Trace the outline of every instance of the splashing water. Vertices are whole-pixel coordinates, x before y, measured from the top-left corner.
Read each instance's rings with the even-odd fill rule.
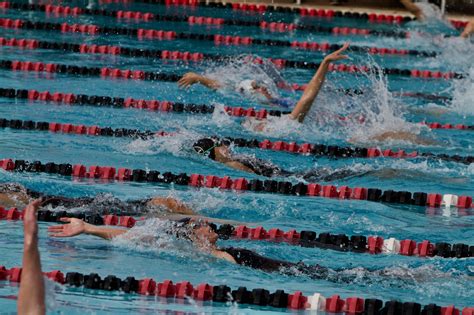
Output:
[[[56,291],[59,290],[63,290],[62,286],[46,277],[43,278],[44,281],[45,289],[45,302],[47,310],[52,312],[53,311],[58,308],[59,304],[56,298]]]
[[[439,21],[444,21],[443,19],[443,15],[440,9],[440,8],[435,5],[430,3],[426,0],[422,0],[424,1],[417,2],[417,4],[416,4],[422,11],[426,21],[434,20]]]
[[[441,11],[440,8],[435,5],[430,3],[426,0],[423,0],[415,4],[421,9],[424,18],[422,21],[416,21],[411,23],[411,25],[416,26],[418,29],[421,28],[425,31],[431,33],[439,33],[443,31],[449,31],[454,29],[447,20],[445,20]]]
[[[240,97],[243,95],[255,102],[267,101],[255,92],[250,94],[238,92],[239,86],[243,81],[248,80],[256,81],[261,85],[263,84],[274,98],[280,98],[281,96],[277,84],[285,84],[285,81],[272,62],[265,58],[259,58],[256,56],[247,55],[243,55],[230,59],[225,63],[209,68],[204,75],[220,82],[225,87],[222,92],[226,94],[230,92],[237,92],[237,96]],[[257,58],[261,63],[254,62]]]
[[[184,129],[169,136],[155,137],[147,140],[139,139],[133,141],[122,149],[127,153],[137,155],[144,155],[142,154],[154,155],[158,153],[170,153],[176,156],[188,156],[190,151],[186,148],[190,148],[192,143],[199,138],[199,134],[188,129]]]
[[[372,138],[385,132],[405,132],[412,135],[400,143],[408,143],[413,140],[421,131],[421,127],[406,121],[403,116],[403,107],[388,90],[387,78],[382,74],[382,70],[373,59],[369,59],[369,65],[376,70],[372,73],[363,74],[357,79],[360,86],[364,80],[368,82],[363,89],[369,91],[363,95],[353,96],[343,95],[337,91],[338,82],[328,81],[318,96],[304,123],[300,124],[286,116],[280,118],[276,117],[270,117],[264,122],[252,120],[247,120],[242,124],[245,129],[253,133],[274,137],[285,137],[295,139],[311,141],[334,139],[345,140],[350,138],[359,142],[366,142],[373,139]],[[239,67],[235,62],[232,67]],[[242,71],[240,67],[237,72]]]
[[[472,104],[472,100],[474,97],[474,67],[471,67],[468,71],[468,76],[461,80],[455,80],[453,83],[453,100],[450,106],[450,108],[459,113],[464,115],[464,117],[474,115],[474,107]]]
[[[164,220],[155,218],[152,218],[138,223],[126,233],[118,236],[112,239],[112,245],[136,251],[145,252],[167,252],[171,251],[181,257],[187,253],[189,253],[189,249],[193,247],[191,243],[179,240],[173,235],[176,228],[174,223],[168,220]]]

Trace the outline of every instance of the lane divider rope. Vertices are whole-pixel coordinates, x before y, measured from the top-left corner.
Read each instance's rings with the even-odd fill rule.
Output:
[[[80,33],[92,35],[99,34],[111,34],[135,36],[140,39],[165,40],[185,39],[188,40],[213,41],[216,45],[249,45],[253,44],[274,46],[291,47],[292,43],[289,41],[284,41],[235,36],[214,34],[180,33],[172,31],[166,31],[150,29],[117,28],[101,27],[94,25],[79,24],[55,23],[35,22],[24,20],[0,19],[0,27],[20,29],[35,29],[49,31],[67,32]],[[410,76],[412,77],[444,79],[459,79],[464,78],[467,74],[460,73],[435,71],[415,69],[382,68],[383,74],[392,75]],[[279,69],[284,67],[313,69],[319,68],[319,64],[302,61],[297,61],[281,59],[270,59]],[[376,69],[366,66],[362,66],[342,64],[331,64],[328,70],[341,72],[352,73],[372,71],[376,71]],[[338,45],[330,45],[326,43],[325,49],[329,49],[333,46],[341,47]],[[190,60],[192,57],[187,54],[184,60]]]
[[[261,226],[251,228],[244,225],[235,226],[227,224],[217,225],[211,224],[212,228],[218,234],[220,239],[226,240],[230,238],[244,240],[282,242],[297,246],[326,249],[346,252],[380,254],[397,254],[407,256],[426,257],[459,258],[474,257],[474,247],[461,243],[452,244],[444,242],[433,243],[427,240],[419,242],[409,239],[400,240],[390,237],[385,239],[380,236],[347,235],[343,234],[319,233],[307,230],[300,231],[292,230],[286,231],[276,228],[266,230]],[[70,213],[66,211],[39,210],[37,216],[38,221],[47,222],[59,222],[62,217],[77,218],[94,225],[119,226],[129,228],[135,227],[136,222],[145,220],[145,218],[137,218],[127,215],[108,214],[104,215],[83,213]],[[5,209],[0,205],[0,220],[8,220],[13,221],[22,220],[24,211],[20,211],[16,208]]]
[[[26,99],[30,101],[39,101],[57,104],[106,106],[119,108],[123,107],[165,112],[183,112],[193,114],[212,114],[216,108],[212,105],[174,102],[167,101],[149,100],[103,96],[78,94],[45,91],[41,92],[34,90],[4,88],[0,88],[0,97],[16,99]],[[286,111],[260,109],[254,108],[246,108],[235,106],[224,106],[224,110],[229,116],[240,117],[255,117],[256,119],[263,120],[270,116],[279,116],[290,113]],[[457,130],[470,131],[474,130],[474,125],[457,124],[433,122],[419,122],[431,129],[436,129]],[[346,94],[352,94],[354,91],[350,89],[339,90]],[[342,121],[346,121],[347,117],[342,116],[335,117]]]
[[[147,72],[139,70],[124,70],[104,67],[102,68],[71,65],[51,63],[34,62],[28,61],[4,60],[0,60],[0,69],[15,71],[40,72],[47,73],[52,73],[73,75],[82,76],[90,76],[102,78],[127,79],[154,81],[177,82],[181,77],[181,75],[175,74],[165,73]]]
[[[157,4],[163,4],[167,6],[203,6],[224,9],[231,9],[235,11],[243,11],[253,13],[273,12],[292,13],[307,17],[326,18],[340,17],[367,20],[372,23],[386,23],[390,24],[394,23],[399,24],[409,22],[416,19],[408,16],[379,13],[362,13],[354,11],[341,11],[329,9],[322,9],[294,7],[280,6],[276,4],[267,5],[265,4],[239,3],[209,2],[201,2],[194,0],[134,0],[141,2]],[[458,29],[463,28],[467,25],[468,22],[454,19],[450,19],[451,24]],[[389,32],[386,36],[390,36]]]
[[[26,39],[8,38],[0,37],[0,46],[18,47],[24,49],[47,49],[89,54],[98,54],[119,55],[127,57],[159,58],[163,60],[178,60],[187,62],[216,61],[222,61],[231,60],[237,56],[223,55],[183,51],[153,50],[137,49],[118,46],[77,44],[71,43],[40,41],[33,39]],[[293,68],[310,69],[317,69],[320,64],[312,62],[304,62],[281,59],[264,58],[278,66],[283,64],[287,67]],[[455,75],[448,72],[446,73],[417,70],[413,72],[413,76],[428,78],[442,78],[449,79]],[[330,71],[365,72],[372,70],[367,67],[359,67],[352,65],[338,65],[330,64],[329,69]],[[413,93],[407,92],[403,94],[410,97],[424,97],[430,99],[441,99],[445,100],[448,98],[435,95],[426,95],[422,93]],[[285,89],[304,90],[307,85],[292,84],[288,85],[280,85],[279,87]],[[258,64],[263,63],[263,59],[259,57],[254,57],[248,56],[248,61]],[[331,45],[330,50],[339,49],[340,45]]]
[[[155,14],[150,12],[96,9],[92,9],[46,4],[24,4],[9,2],[0,2],[0,8],[7,9],[12,9],[24,11],[39,11],[58,16],[67,16],[90,15],[106,17],[113,17],[119,19],[125,19],[143,22],[155,21],[178,22],[185,22],[191,25],[207,25],[220,26],[225,25],[236,26],[257,27],[274,32],[289,32],[297,30],[301,30],[336,35],[361,35],[365,36],[369,35],[394,37],[403,38],[410,37],[410,33],[402,31],[387,31],[372,29],[364,29],[340,26],[332,27],[317,26],[305,24],[276,22],[261,20],[255,21],[217,18],[201,16],[183,15],[163,15]],[[436,56],[435,52],[419,52],[417,55]]]
[[[474,163],[474,156],[466,156],[439,154],[424,152],[419,153],[415,151],[407,153],[403,150],[396,151],[391,149],[368,148],[360,147],[346,147],[317,144],[304,143],[300,144],[294,142],[276,141],[272,142],[267,139],[261,141],[256,139],[232,138],[231,137],[219,138],[215,136],[211,137],[220,143],[228,145],[232,144],[238,147],[245,147],[254,149],[271,150],[295,154],[300,154],[319,157],[324,156],[333,158],[427,158],[469,164]],[[53,122],[37,122],[29,120],[24,121],[15,119],[11,120],[0,118],[0,128],[9,128],[15,130],[22,130],[71,134],[95,136],[124,137],[148,139],[165,136],[173,136],[176,134],[163,131],[142,131],[135,129],[105,127],[68,124]]]
[[[57,174],[75,179],[84,178],[98,179],[103,182],[114,181],[112,180],[157,183],[173,183],[177,185],[208,188],[216,188],[238,192],[248,191],[260,193],[270,193],[288,195],[318,197],[345,200],[345,199],[407,205],[426,206],[434,208],[447,207],[456,207],[464,209],[472,208],[472,196],[460,196],[452,194],[446,194],[417,192],[413,193],[406,191],[383,190],[375,188],[355,187],[327,185],[323,185],[316,183],[305,184],[300,182],[296,184],[286,181],[267,180],[239,178],[233,179],[228,176],[220,177],[212,175],[193,174],[189,177],[186,173],[174,174],[168,171],[162,174],[155,170],[146,171],[142,169],[117,168],[109,166],[101,166],[93,165],[88,168],[81,164],[58,164],[50,162],[44,163],[37,161],[31,162],[22,160],[2,159],[0,163],[0,168],[9,171],[24,171],[32,173],[38,173]]]
[[[103,79],[107,78],[120,79],[128,79],[152,81],[177,82],[182,76],[181,74],[171,73],[165,73],[151,72],[139,70],[122,69],[105,67],[101,68],[61,64],[26,61],[10,60],[0,60],[0,69],[15,71],[42,72],[47,73],[54,73],[81,76],[95,76]],[[307,85],[290,84],[278,85],[279,88],[284,89],[305,91]],[[343,91],[345,93],[349,95],[358,93],[357,90],[348,89]]]
[[[218,285],[214,286],[207,283],[202,283],[195,286],[188,281],[174,283],[170,280],[158,282],[151,278],[137,279],[131,276],[127,277],[123,280],[113,275],[108,275],[103,279],[96,273],[85,275],[75,272],[69,272],[65,274],[58,270],[43,273],[44,275],[53,281],[72,287],[82,287],[86,289],[110,291],[121,291],[125,293],[172,298],[179,300],[185,300],[189,298],[199,301],[209,301],[222,303],[231,302],[278,308],[286,308],[296,310],[304,310],[323,311],[331,313],[359,314],[363,313],[367,315],[396,314],[400,310],[405,314],[419,315],[423,314],[430,315],[461,315],[460,310],[453,305],[442,307],[433,304],[423,305],[412,302],[388,301],[384,302],[378,299],[365,299],[358,297],[350,297],[343,299],[337,294],[327,298],[320,293],[315,293],[310,296],[306,296],[299,290],[290,295],[283,290],[277,290],[273,293],[263,288],[256,288],[250,291],[244,286],[233,291],[228,285]],[[14,267],[10,269],[0,266],[0,280],[16,283],[21,282],[22,267]],[[462,315],[474,315],[474,307],[465,307],[462,311]]]

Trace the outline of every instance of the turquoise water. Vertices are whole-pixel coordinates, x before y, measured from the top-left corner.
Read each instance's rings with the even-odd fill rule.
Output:
[[[0,131],[0,159],[9,158],[49,162],[123,167],[256,178],[194,155],[188,147],[200,136],[215,134],[223,136],[348,145],[350,137],[365,145],[448,154],[474,155],[472,131],[446,130],[428,130],[415,123],[423,120],[473,125],[472,63],[473,45],[456,39],[439,39],[424,35],[407,40],[379,37],[337,37],[300,31],[293,33],[273,33],[250,27],[225,27],[190,26],[186,23],[130,22],[95,16],[55,18],[40,12],[0,11],[0,17],[109,26],[116,25],[172,30],[182,32],[228,34],[261,38],[339,43],[349,40],[355,45],[437,51],[441,54],[435,58],[419,58],[408,56],[368,56],[361,53],[350,53],[353,64],[377,64],[383,67],[465,72],[472,75],[464,80],[427,80],[396,76],[385,78],[341,73],[329,73],[325,87],[305,124],[301,126],[278,120],[270,123],[271,130],[259,133],[243,128],[239,120],[219,113],[209,116],[152,112],[139,110],[57,105],[0,98],[0,118],[157,130],[176,131],[176,136],[145,141],[120,138],[92,137],[6,129]],[[348,285],[294,275],[270,274],[216,260],[198,252],[188,244],[172,240],[161,230],[163,222],[150,220],[144,228],[135,228],[136,233],[157,235],[157,246],[149,247],[123,240],[108,242],[85,236],[69,239],[49,239],[45,232],[48,223],[40,223],[40,243],[43,270],[77,271],[86,274],[96,272],[102,275],[152,277],[156,280],[190,281],[194,284],[204,282],[251,288],[283,289],[287,292],[302,291],[306,296],[320,291],[325,297],[336,293],[344,297],[355,296],[418,302],[424,304],[472,306],[474,266],[473,259],[447,259],[347,253],[268,242],[220,241],[221,245],[246,247],[266,256],[292,261],[357,271],[357,267],[394,269],[394,278],[361,278]],[[202,215],[262,225],[266,228],[309,230],[320,232],[372,235],[422,241],[474,244],[473,210],[434,209],[363,202],[251,193],[235,193],[216,190],[135,183],[102,183],[91,181],[75,182],[60,176],[26,173],[8,173],[1,170],[0,182],[18,182],[30,188],[50,194],[70,196],[93,196],[99,193],[109,193],[123,199],[136,199],[154,196],[174,196],[184,201]],[[437,161],[386,159],[339,159],[316,158],[279,152],[237,148],[237,152],[254,154],[290,170],[303,170],[319,166],[334,168],[349,167],[359,170],[395,169],[388,177],[366,176],[334,181],[335,185],[374,187],[386,189],[474,195],[474,168],[470,165]],[[93,95],[104,95],[198,103],[264,107],[233,92],[211,92],[199,86],[180,91],[175,83],[104,79],[0,70],[0,87],[44,90]],[[52,312],[114,314],[119,313],[182,312],[226,312],[247,313],[253,311],[278,312],[278,309],[193,302],[181,303],[123,293],[108,293],[49,285],[48,296]],[[250,76],[268,80],[268,76],[259,68],[242,64],[239,59],[227,64],[204,62],[199,64],[114,56],[66,53],[50,50],[22,50],[10,47],[0,47],[1,59],[38,61],[99,67],[111,67],[183,74],[188,71],[203,72],[233,84]],[[319,62],[324,55],[319,52],[260,46],[214,46],[212,42],[186,41],[142,41],[126,36],[89,36],[67,33],[1,29],[1,36],[65,42],[216,53],[226,55],[255,54],[259,56]],[[1,266],[13,267],[21,264],[22,233],[21,223],[0,221]],[[252,14],[205,8],[173,8],[138,4],[103,6],[107,8],[245,19],[255,19]],[[424,146],[403,142],[374,143],[369,136],[392,129],[413,131],[433,140],[434,145]],[[322,110],[343,114],[363,112],[370,120],[370,125],[340,126],[318,114]],[[14,313],[17,287],[0,281],[1,312]],[[303,23],[379,28],[367,22],[340,18],[330,21],[306,18]],[[311,78],[314,70],[284,69],[280,73],[288,82],[304,84]],[[454,97],[453,101],[445,102],[395,96],[400,91],[429,93]],[[352,97],[333,91],[337,88],[360,88],[367,92],[363,96]],[[263,16],[265,20],[292,22],[295,16],[274,13]],[[426,29],[423,25],[410,23],[399,28],[403,30]],[[278,92],[297,101],[300,93]],[[443,33],[457,33],[443,25]],[[86,6],[77,1],[64,4]],[[384,29],[396,29],[384,24]]]

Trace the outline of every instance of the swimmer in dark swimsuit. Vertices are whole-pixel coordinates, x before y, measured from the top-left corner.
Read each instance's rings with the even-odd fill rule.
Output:
[[[294,276],[301,275],[306,276],[312,279],[321,279],[336,282],[349,283],[362,280],[366,282],[376,281],[377,277],[381,277],[382,281],[387,281],[387,278],[399,279],[403,276],[397,275],[392,275],[393,272],[389,269],[379,269],[371,270],[360,267],[348,269],[333,269],[318,265],[308,265],[301,262],[297,263],[275,259],[263,256],[251,250],[242,248],[228,247],[218,247],[216,243],[218,239],[218,235],[210,224],[205,221],[188,218],[185,218],[173,223],[171,230],[165,231],[169,234],[174,234],[177,238],[191,241],[198,250],[220,259],[222,259],[232,263],[267,272],[277,272],[282,274]],[[48,232],[51,237],[71,237],[83,234],[93,235],[101,238],[109,240],[119,236],[127,238],[128,230],[110,227],[96,226],[87,223],[79,219],[71,218],[61,218],[66,224],[48,227]],[[413,280],[410,276],[402,281]]]
[[[13,183],[4,183],[0,185],[0,206],[7,208],[12,207],[22,208],[35,199],[40,198],[44,199],[40,207],[44,208],[48,207],[52,208],[63,207],[69,209],[73,209],[83,208],[92,213],[104,214],[113,211],[122,213],[137,214],[150,212],[154,210],[164,209],[170,213],[175,213],[187,215],[195,215],[194,211],[183,203],[173,198],[167,197],[154,197],[141,200],[136,200],[124,201],[107,194],[100,194],[94,197],[87,197],[69,198],[61,196],[53,196],[27,189],[21,185]]]
[[[178,220],[184,217],[190,217],[198,219],[204,219],[221,224],[241,224],[241,222],[205,217],[196,213],[193,209],[181,201],[170,197],[155,197],[138,200],[123,201],[108,194],[100,194],[94,197],[89,197],[69,198],[61,196],[53,196],[30,190],[21,185],[13,183],[0,183],[0,207],[7,208],[14,207],[22,209],[37,198],[41,198],[42,200],[38,207],[43,210],[81,210],[91,214],[97,214],[102,215],[106,214],[127,215],[145,215],[149,214],[156,218],[160,218],[172,220]]]
[[[230,247],[226,248],[219,248],[215,245],[218,239],[218,235],[206,221],[185,218],[176,222],[174,228],[169,232],[180,238],[190,240],[200,250],[218,258],[226,260],[233,263],[268,272],[279,272],[287,274],[303,273],[315,279],[326,278],[329,272],[328,268],[322,267],[318,265],[312,266],[308,266],[301,263],[296,263],[278,260],[262,256],[250,250],[239,248]],[[63,218],[60,220],[68,224],[48,227],[48,232],[51,237],[70,237],[82,234],[86,234],[108,239],[112,239],[123,234],[125,238],[128,230],[91,225],[79,219],[71,218]]]
[[[356,172],[347,168],[332,170],[328,168],[319,168],[301,172],[293,172],[285,170],[269,162],[247,155],[233,155],[226,144],[211,138],[203,138],[193,144],[193,149],[199,154],[206,156],[215,161],[226,165],[235,169],[267,177],[284,177],[293,176],[300,177],[308,181],[331,181],[350,177],[366,175],[369,172]]]
[[[226,248],[219,248],[215,245],[218,239],[218,235],[206,221],[188,218],[184,218],[176,222],[169,232],[169,234],[175,234],[178,238],[190,240],[200,251],[208,253],[213,256],[240,265],[269,272],[279,272],[289,274],[301,273],[302,272],[314,278],[324,278],[328,273],[328,269],[320,266],[307,266],[301,263],[288,262],[274,259],[262,256],[250,250],[230,247]],[[66,224],[48,227],[48,232],[51,237],[72,237],[82,234],[86,234],[95,236],[109,240],[121,235],[126,238],[128,230],[101,226],[95,226],[87,223],[82,220],[73,218],[60,218]]]

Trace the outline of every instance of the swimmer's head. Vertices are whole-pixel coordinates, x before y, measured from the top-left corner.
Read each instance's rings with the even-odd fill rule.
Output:
[[[237,86],[237,91],[241,94],[247,97],[252,98],[262,99],[262,101],[268,101],[273,99],[266,82],[258,80],[242,80]]]
[[[180,220],[176,222],[176,237],[189,240],[196,244],[201,246],[212,245],[216,243],[218,239],[218,235],[215,231],[217,227],[213,224],[201,219],[196,219],[187,217]]]
[[[207,156],[213,160],[215,160],[215,151],[214,149],[220,145],[218,141],[211,138],[202,138],[197,141],[193,144],[193,148],[198,154]]]

